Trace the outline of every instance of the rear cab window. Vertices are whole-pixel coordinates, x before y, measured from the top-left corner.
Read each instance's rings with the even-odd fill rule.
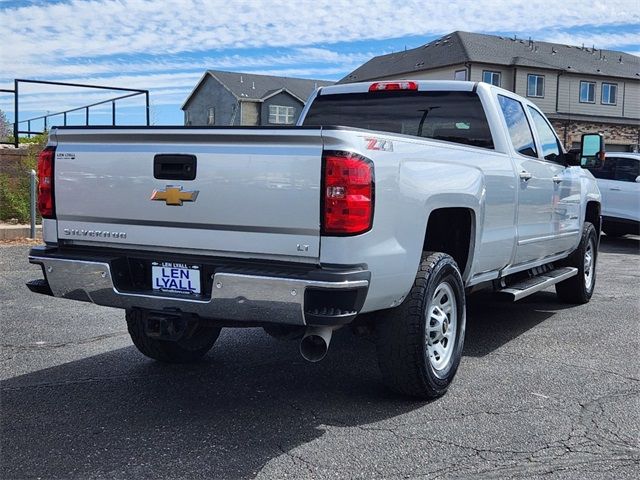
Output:
[[[303,122],[304,126],[346,126],[440,140],[490,149],[495,148],[487,119],[479,97],[475,92],[449,91],[402,91],[376,92],[318,95],[312,104]]]

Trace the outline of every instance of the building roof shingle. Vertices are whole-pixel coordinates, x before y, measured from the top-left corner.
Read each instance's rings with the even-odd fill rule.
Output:
[[[345,83],[363,81],[393,75],[405,75],[407,79],[415,72],[470,62],[515,66],[522,66],[542,68],[592,75],[599,75],[640,80],[640,57],[622,52],[545,42],[466,32],[456,31],[417,48],[375,57],[352,72],[337,83]]]
[[[184,108],[195,93],[205,78],[209,75],[215,78],[229,90],[234,96],[240,100],[247,100],[260,101],[280,91],[285,90],[304,103],[311,93],[317,88],[323,86],[331,85],[335,82],[319,80],[275,76],[217,70],[208,70],[184,102],[182,108]]]

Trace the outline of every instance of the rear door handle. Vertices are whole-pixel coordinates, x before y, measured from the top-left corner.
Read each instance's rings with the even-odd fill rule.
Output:
[[[532,178],[532,174],[531,173],[524,170],[519,173],[519,175],[520,179],[526,182]]]
[[[621,191],[621,188],[615,187],[611,187],[610,190],[613,191]]]
[[[552,177],[552,179],[555,184],[560,184],[563,180],[563,178],[559,176],[556,176]]]

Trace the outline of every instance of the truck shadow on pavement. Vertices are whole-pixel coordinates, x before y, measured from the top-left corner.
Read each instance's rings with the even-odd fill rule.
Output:
[[[640,255],[640,237],[636,236],[626,236],[618,238],[602,235],[600,239],[599,251],[605,253],[629,254]]]
[[[469,297],[467,303],[467,320],[464,355],[474,357],[482,357],[487,355],[553,316],[557,312],[574,306],[561,303],[553,291],[542,291],[515,303],[507,300],[503,300],[491,294],[478,293]]]
[[[425,406],[424,402],[402,399],[387,391],[380,381],[373,341],[355,337],[347,330],[336,333],[326,360],[317,364],[304,363],[297,351],[297,342],[279,342],[268,338],[261,330],[253,329],[241,333],[226,330],[211,354],[198,364],[165,366],[146,359],[130,346],[2,381],[2,409],[1,436],[3,459],[0,476],[4,478],[161,478],[253,478],[271,460],[285,455],[291,470],[310,475],[304,462],[291,453],[294,449],[325,435],[325,426],[358,427],[395,417]],[[484,356],[554,315],[554,310],[564,308],[553,295],[544,293],[514,309],[512,305],[483,304],[491,299],[476,298],[471,301],[465,356]],[[332,458],[323,459],[329,468]]]

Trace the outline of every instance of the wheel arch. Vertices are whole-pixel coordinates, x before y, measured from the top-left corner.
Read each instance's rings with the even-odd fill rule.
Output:
[[[445,207],[432,210],[428,215],[422,250],[447,253],[457,262],[463,279],[467,278],[471,268],[475,246],[476,231],[477,225],[476,213],[471,207]]]
[[[601,232],[602,223],[601,210],[601,205],[599,201],[591,200],[587,202],[585,209],[585,222],[589,222],[593,224],[596,229],[598,236]]]

